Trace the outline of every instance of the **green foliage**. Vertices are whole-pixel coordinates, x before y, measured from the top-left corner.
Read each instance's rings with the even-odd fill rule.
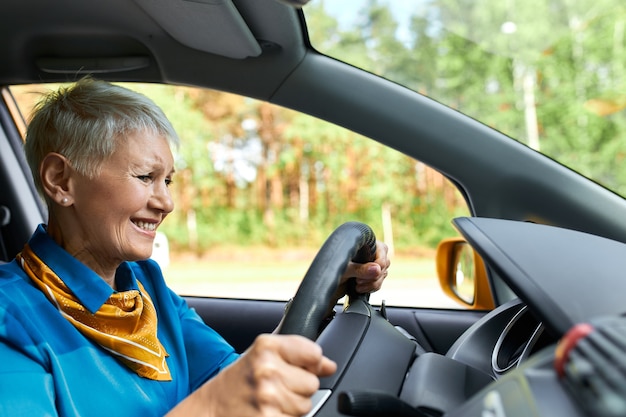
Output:
[[[532,135],[525,118],[529,103],[522,83],[531,79],[538,144],[542,152],[619,192],[626,195],[626,113],[626,68],[626,8],[613,8],[611,15],[598,15],[593,5],[605,0],[569,0],[500,2],[495,0],[433,0],[417,3],[406,21],[411,36],[399,36],[401,26],[383,0],[368,0],[357,12],[354,26],[343,26],[325,10],[325,2],[314,2],[305,9],[313,46],[330,55],[389,78],[455,108],[523,142],[530,142]],[[418,245],[433,247],[443,238],[455,234],[449,221],[454,217],[468,214],[466,204],[451,185],[417,161],[346,130],[300,114],[247,99],[234,99],[218,92],[198,94],[177,86],[156,91],[151,85],[138,87],[154,98],[172,120],[183,141],[177,168],[183,177],[179,188],[174,187],[183,209],[171,214],[165,229],[175,247],[190,246],[201,252],[219,244],[270,245],[281,247],[318,245],[343,221],[358,220],[370,224],[379,235],[383,231],[383,212],[391,213],[395,247],[400,250]],[[237,171],[233,160],[227,163],[217,150],[240,152],[253,147],[255,178],[234,178]],[[538,9],[543,20],[536,19]]]

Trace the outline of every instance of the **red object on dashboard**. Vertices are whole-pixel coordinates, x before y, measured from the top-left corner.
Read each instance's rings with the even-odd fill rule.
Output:
[[[571,351],[578,343],[582,339],[586,337],[594,331],[594,327],[587,323],[583,323],[576,325],[565,334],[558,344],[555,351],[555,368],[559,376],[563,378],[565,371],[565,365],[569,357]]]

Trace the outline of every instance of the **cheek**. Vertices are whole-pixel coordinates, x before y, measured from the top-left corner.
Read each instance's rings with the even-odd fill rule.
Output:
[[[142,208],[143,193],[141,189],[132,189],[132,187],[117,187],[114,189],[110,187],[95,187],[89,192],[83,195],[83,205],[78,207],[81,211],[85,211],[97,218],[107,218],[112,219],[116,217],[127,217],[136,211]]]
[[[147,187],[130,183],[132,184],[125,184],[114,189],[110,188],[103,190],[103,196],[109,201],[119,207],[124,207],[130,209],[137,209],[143,207],[145,204],[147,192]]]

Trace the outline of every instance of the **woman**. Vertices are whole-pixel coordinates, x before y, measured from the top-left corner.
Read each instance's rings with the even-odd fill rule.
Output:
[[[122,416],[191,415],[222,416],[273,415],[304,415],[311,407],[310,396],[318,389],[318,377],[331,374],[336,368],[315,343],[298,336],[261,335],[241,357],[191,310],[182,299],[167,288],[156,262],[149,260],[157,228],[174,207],[168,187],[174,174],[174,162],[170,148],[179,142],[169,121],[152,101],[132,91],[100,81],[85,78],[69,88],[50,94],[37,106],[28,128],[25,149],[35,182],[49,209],[48,224],[39,226],[15,261],[0,267],[0,410],[2,415]],[[342,280],[356,275],[360,293],[380,289],[389,265],[386,245],[379,244],[376,263],[349,264]]]

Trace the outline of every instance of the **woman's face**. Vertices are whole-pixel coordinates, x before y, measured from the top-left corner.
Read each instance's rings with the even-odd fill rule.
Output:
[[[92,179],[75,173],[72,196],[74,215],[69,230],[70,234],[64,233],[64,245],[74,256],[97,271],[101,269],[116,268],[121,262],[145,259],[150,257],[157,228],[174,207],[169,188],[174,170],[172,154],[167,139],[145,132],[137,132],[120,139],[113,155],[102,163],[101,173]]]

